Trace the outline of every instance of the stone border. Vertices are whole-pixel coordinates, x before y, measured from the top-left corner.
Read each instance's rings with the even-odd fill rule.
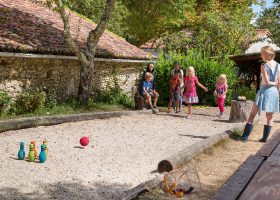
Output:
[[[43,116],[34,117],[22,118],[7,120],[1,120],[0,123],[0,133],[6,131],[15,130],[40,126],[44,126],[55,125],[64,123],[73,122],[83,121],[97,119],[105,119],[114,117],[127,116],[139,114],[151,114],[153,113],[149,110],[143,110],[139,111],[121,111],[109,112],[87,113],[77,114],[65,115]]]
[[[180,158],[184,161],[180,161],[180,165],[178,167],[182,166],[183,163],[186,163],[193,159],[196,156],[206,150],[206,149],[211,147],[220,141],[224,139],[228,139],[235,129],[241,129],[244,127],[244,123],[240,124],[239,124],[235,127],[225,131],[221,133],[216,134],[200,142],[198,142],[192,145],[173,155],[167,158],[162,160],[161,162],[163,161],[176,160],[179,154]],[[158,186],[160,182],[160,177],[156,177],[143,183],[125,192],[124,197],[123,195],[122,200],[132,200],[142,193]],[[184,154],[184,157],[181,156]]]

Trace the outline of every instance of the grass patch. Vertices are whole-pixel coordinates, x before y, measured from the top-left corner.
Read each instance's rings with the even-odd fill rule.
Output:
[[[230,138],[237,141],[240,140],[243,130],[239,128],[234,128],[233,132],[230,134]]]
[[[64,103],[52,108],[43,108],[36,110],[32,113],[23,114],[21,115],[9,114],[3,115],[0,119],[4,120],[6,119],[10,119],[26,117],[42,116],[61,115],[74,114],[92,112],[104,112],[115,111],[130,110],[130,108],[128,108],[122,105],[118,104],[113,104],[98,102],[92,103],[88,106],[79,105],[75,103],[71,102],[67,103]]]
[[[203,152],[203,154],[205,154],[211,156],[214,154],[216,148],[218,147],[225,148],[228,141],[228,139],[222,139],[215,144],[210,147],[206,148]]]

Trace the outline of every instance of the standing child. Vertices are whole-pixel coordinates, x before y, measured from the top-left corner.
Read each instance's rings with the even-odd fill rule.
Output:
[[[191,118],[192,114],[192,104],[200,102],[199,101],[196,91],[196,85],[197,85],[203,89],[206,92],[209,90],[201,84],[198,80],[199,79],[195,76],[195,72],[193,67],[191,66],[192,67],[188,67],[186,71],[186,76],[184,77],[186,90],[184,97],[184,101],[188,104],[189,113],[187,116],[187,118]]]
[[[224,116],[224,104],[226,96],[228,86],[227,85],[227,79],[225,74],[221,74],[219,77],[219,79],[215,86],[216,88],[214,93],[217,97],[218,106],[220,111],[220,114],[218,116],[219,118],[223,118]]]
[[[273,119],[273,115],[275,112],[279,112],[279,98],[280,78],[280,65],[274,59],[275,53],[272,47],[268,46],[263,46],[261,50],[260,56],[264,62],[261,66],[261,82],[259,91],[257,93],[255,101],[251,109],[251,111],[243,132],[241,139],[243,141],[247,141],[249,136],[253,129],[253,124],[255,116],[259,113],[259,114],[263,111],[267,112],[266,113],[267,124],[264,126],[263,133],[263,137],[258,141],[262,142],[266,142],[269,136],[272,127]]]
[[[169,113],[171,110],[172,101],[174,101],[176,106],[176,113],[180,112],[179,111],[179,102],[182,96],[181,85],[182,82],[180,78],[180,73],[177,71],[175,71],[174,74],[175,75],[171,77],[170,84],[169,99],[168,108],[167,112]]]
[[[158,94],[154,89],[153,91],[152,85],[153,75],[149,72],[148,71],[145,75],[145,79],[142,83],[142,89],[141,93],[143,97],[144,96],[146,101],[150,107],[152,109],[153,109],[157,108],[156,104],[158,99]],[[154,103],[152,106],[152,102],[151,97],[155,98],[154,99]]]

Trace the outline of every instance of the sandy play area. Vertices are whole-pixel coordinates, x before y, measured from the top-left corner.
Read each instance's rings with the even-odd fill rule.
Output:
[[[157,167],[158,162],[192,144],[200,141],[210,136],[237,126],[227,121],[229,109],[226,110],[226,118],[221,120],[215,116],[218,108],[195,108],[193,119],[185,119],[185,112],[178,115],[165,113],[125,116],[117,118],[94,120],[50,126],[25,129],[0,133],[0,199],[79,199],[119,199],[123,192],[137,185],[158,175],[157,173],[152,173]],[[37,141],[37,150],[45,137],[48,141],[49,152],[48,160],[43,164],[17,160],[17,153],[19,149],[19,143],[22,139],[28,143],[32,140]],[[90,136],[91,143],[85,148],[80,148],[79,143],[80,136]],[[26,143],[25,148],[26,154],[28,154],[28,147]]]

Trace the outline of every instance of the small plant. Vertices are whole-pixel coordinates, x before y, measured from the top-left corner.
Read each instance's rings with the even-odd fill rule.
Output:
[[[46,93],[42,91],[36,90],[38,91],[25,90],[19,95],[17,97],[14,106],[15,104],[15,111],[17,115],[22,114],[32,113],[36,110],[43,108],[45,104],[46,100]]]
[[[0,115],[2,116],[4,113],[8,108],[11,102],[11,97],[4,91],[0,91]]]
[[[49,108],[53,108],[57,106],[57,95],[55,90],[53,90],[48,92],[47,92],[45,104],[45,107]]]

